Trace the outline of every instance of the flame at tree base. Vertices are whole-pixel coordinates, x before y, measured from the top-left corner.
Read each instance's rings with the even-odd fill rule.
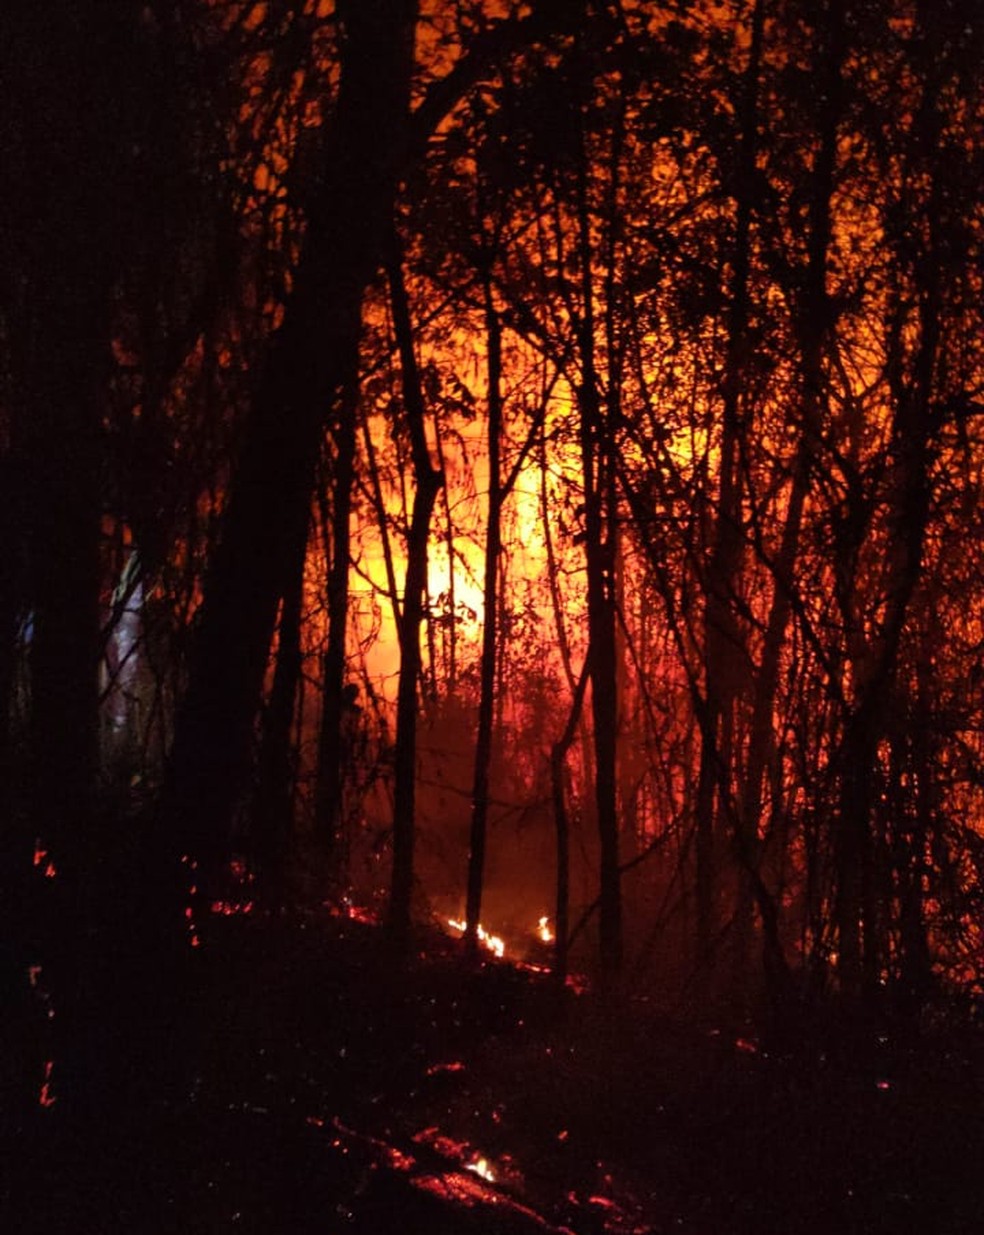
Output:
[[[477,936],[480,943],[497,957],[501,959],[505,957],[506,949],[505,941],[502,936],[490,932],[480,923],[477,928]],[[541,943],[549,945],[555,943],[555,935],[550,926],[550,919],[546,914],[537,918],[537,924],[533,932],[537,940]],[[466,919],[453,917],[446,920],[447,926],[460,935],[464,935],[468,930]]]
[[[477,931],[479,941],[498,958],[503,958],[505,953],[505,945],[502,938],[488,932],[479,924]],[[463,934],[467,931],[467,924],[464,920],[451,918],[447,922],[451,928]]]

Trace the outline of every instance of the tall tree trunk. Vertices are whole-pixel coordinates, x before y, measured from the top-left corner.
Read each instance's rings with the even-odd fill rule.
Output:
[[[915,694],[912,721],[907,739],[911,749],[911,765],[916,785],[916,803],[911,822],[905,830],[900,858],[899,887],[900,983],[905,1004],[913,1013],[921,1008],[932,987],[933,976],[926,921],[924,879],[927,872],[926,850],[938,822],[939,760],[933,734],[933,718],[935,677],[934,654],[942,637],[928,611],[923,617],[924,628],[915,669]]]
[[[124,200],[115,173],[110,100],[105,78],[114,69],[114,33],[109,16],[54,4],[42,14],[31,6],[10,6],[0,19],[0,65],[7,116],[2,132],[6,172],[17,181],[16,200],[4,205],[3,225],[20,221],[19,250],[4,252],[5,295],[3,332],[17,380],[14,437],[21,448],[26,579],[31,608],[28,820],[30,829],[46,848],[57,874],[37,897],[47,894],[41,961],[57,1002],[56,1032],[60,1091],[67,1106],[92,1110],[106,1079],[105,1014],[107,955],[125,947],[107,923],[113,909],[106,872],[113,856],[111,835],[97,812],[101,562],[100,549],[104,452],[103,428],[111,365],[111,291],[123,241],[112,230]],[[15,832],[18,874],[30,865],[29,836]],[[19,300],[24,318],[6,316]],[[124,23],[133,14],[125,9],[113,20]]]
[[[539,502],[540,520],[544,541],[546,568],[557,646],[563,670],[571,695],[576,691],[576,683],[558,579],[558,566],[551,528],[550,497],[548,484],[547,439],[545,428],[541,427],[538,439]]]
[[[389,523],[385,503],[376,452],[368,419],[363,418],[363,442],[371,486],[371,498],[383,553],[388,595],[392,607],[394,624],[398,635],[402,620],[402,614]]]
[[[826,283],[839,117],[841,110],[841,68],[843,53],[843,0],[830,0],[819,28],[826,42],[818,76],[821,84],[818,94],[823,106],[819,126],[820,145],[814,169],[808,244],[808,265],[796,315],[796,331],[800,348],[802,424],[792,467],[787,508],[778,553],[773,564],[774,588],[756,680],[748,743],[748,754],[738,823],[742,862],[746,868],[746,883],[756,884],[764,777],[774,747],[773,720],[782,654],[792,607],[795,567],[812,463],[820,438],[826,401],[823,355],[830,326]],[[785,985],[785,965],[780,940],[765,933],[764,945],[767,975]],[[774,1000],[782,997],[779,989],[772,990]],[[763,928],[769,918],[762,913]]]
[[[586,660],[576,687],[564,731],[551,750],[550,760],[552,797],[556,837],[556,876],[554,977],[559,984],[563,984],[567,978],[570,928],[569,918],[570,902],[570,831],[565,788],[565,763],[567,754],[576,737],[581,718],[583,704],[590,673],[590,662]]]
[[[420,635],[425,608],[430,520],[443,477],[431,464],[425,429],[425,406],[415,351],[409,307],[402,269],[402,254],[395,232],[390,239],[387,264],[395,329],[401,365],[403,397],[411,439],[415,487],[407,548],[407,563],[399,643],[400,653],[394,771],[393,863],[390,902],[387,927],[397,951],[404,951],[408,945],[411,927],[414,868],[417,711],[421,660]]]
[[[894,408],[891,443],[892,487],[888,500],[893,535],[885,591],[887,597],[878,639],[856,666],[856,702],[846,720],[840,749],[841,785],[835,842],[836,890],[834,911],[839,947],[838,973],[842,991],[851,1002],[871,1003],[878,994],[881,969],[889,948],[880,931],[884,915],[879,901],[875,867],[876,849],[872,812],[876,754],[885,730],[887,703],[897,671],[900,645],[922,571],[926,530],[930,512],[932,445],[938,427],[933,405],[944,318],[942,271],[948,197],[938,146],[941,126],[936,78],[944,62],[942,33],[928,4],[919,5],[919,37],[912,45],[924,53],[921,101],[913,125],[913,161],[929,188],[919,216],[896,235],[897,259],[910,276],[915,297],[916,340],[908,366],[901,331],[895,336],[887,367]],[[928,241],[918,232],[925,227]]]
[[[80,368],[59,365],[42,387],[47,406],[36,407],[41,431],[32,486],[35,505],[31,546],[34,615],[30,662],[31,706],[29,775],[31,824],[57,871],[48,895],[52,912],[46,927],[45,971],[58,997],[59,1069],[63,1096],[84,1103],[94,1100],[100,1081],[100,1021],[106,1010],[92,1002],[98,985],[92,979],[103,963],[98,952],[111,943],[99,925],[108,888],[97,885],[109,836],[97,834],[95,792],[98,764],[98,692],[100,571],[99,566],[100,500],[96,479],[99,473],[96,434],[100,414],[87,357],[78,356],[76,345],[84,330],[81,321],[68,320],[49,338],[58,339],[62,355],[75,353]]]
[[[282,324],[272,342],[236,466],[218,547],[209,572],[190,669],[189,685],[178,721],[165,799],[165,820],[204,864],[198,883],[204,894],[226,856],[231,815],[249,769],[251,743],[280,593],[280,572],[299,519],[307,516],[324,425],[344,381],[349,357],[357,346],[363,291],[381,255],[405,143],[416,4],[411,0],[363,0],[345,5],[340,95],[323,157],[326,182],[311,206],[305,239]]]
[[[351,550],[351,514],[355,472],[357,407],[358,395],[355,355],[351,379],[347,382],[338,423],[334,431],[335,451],[332,494],[330,560],[327,584],[328,631],[323,666],[323,688],[315,796],[316,825],[336,876],[344,875],[337,865],[345,846],[340,846],[341,806],[344,771],[342,766],[344,698],[349,602],[349,573]]]
[[[496,662],[498,599],[497,588],[501,540],[501,514],[500,443],[503,413],[501,390],[502,352],[501,327],[493,299],[490,269],[484,273],[484,295],[488,358],[488,447],[489,495],[484,570],[484,618],[480,665],[480,691],[471,808],[465,939],[468,952],[473,955],[477,952],[483,883],[489,799],[489,781],[492,751]]]
[[[622,957],[622,915],[617,804],[617,721],[618,717],[614,539],[610,533],[614,494],[611,428],[601,406],[596,358],[592,240],[588,185],[588,167],[582,122],[577,177],[578,255],[582,300],[579,340],[581,383],[578,393],[581,461],[584,492],[584,527],[596,805],[600,855],[599,940],[602,981],[613,984],[620,972]]]
[[[24,567],[26,558],[24,468],[20,450],[5,452],[0,445],[0,491],[7,495],[0,505],[0,937],[5,940],[9,963],[0,968],[0,1006],[16,1007],[19,987],[22,1001],[28,954],[31,866],[34,849],[31,824],[15,786],[16,759],[14,720],[16,667],[20,651],[19,631],[26,616]]]
[[[733,744],[734,714],[745,652],[744,641],[735,614],[735,590],[742,551],[740,467],[741,434],[740,407],[747,348],[752,221],[755,192],[759,80],[764,18],[763,0],[756,0],[752,15],[751,42],[739,109],[741,140],[735,190],[736,215],[728,321],[728,343],[724,369],[718,489],[710,557],[705,576],[704,655],[705,674],[699,774],[696,801],[697,921],[698,961],[702,968],[709,964],[716,925],[714,907],[717,888],[717,839],[728,819],[733,779]],[[736,950],[740,955],[747,945],[747,896],[739,891]]]
[[[296,776],[296,752],[293,742],[293,725],[302,665],[301,634],[306,537],[298,537],[294,553],[285,573],[285,581],[278,628],[277,653],[273,681],[263,720],[256,796],[249,826],[249,851],[256,864],[260,896],[270,905],[278,904],[284,892],[283,879],[293,821],[293,798]]]
[[[23,462],[18,451],[0,446],[0,490],[5,496],[0,513],[0,821],[9,819],[12,804],[10,800],[12,767],[11,759],[12,725],[14,703],[13,692],[18,651],[20,625],[26,616],[24,570],[26,545],[24,540],[26,505],[26,495],[22,484]]]
[[[454,696],[457,692],[458,674],[456,596],[455,541],[456,535],[450,491],[446,485],[443,492],[444,540],[448,561],[447,619],[442,626],[442,651],[446,668],[444,687],[448,695]],[[439,432],[436,437],[437,468],[446,474],[445,454],[442,436]]]

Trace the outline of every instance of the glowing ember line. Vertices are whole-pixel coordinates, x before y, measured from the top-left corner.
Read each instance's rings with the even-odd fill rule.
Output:
[[[43,1081],[40,1089],[38,1101],[40,1106],[44,1108],[49,1108],[54,1106],[57,1099],[54,1095],[52,1083],[53,1061],[46,1061],[45,1065]]]
[[[465,1071],[465,1065],[460,1061],[451,1061],[453,1062],[437,1063],[427,1068],[426,1075],[429,1077],[444,1073],[451,1073]]]
[[[505,945],[501,937],[488,933],[480,924],[477,929],[477,933],[479,940],[485,947],[499,958],[504,957]],[[448,925],[463,934],[467,929],[467,924],[464,920],[456,919],[448,919]]]
[[[213,915],[225,916],[246,915],[252,913],[254,906],[252,901],[240,902],[217,900],[212,902],[210,908]]]

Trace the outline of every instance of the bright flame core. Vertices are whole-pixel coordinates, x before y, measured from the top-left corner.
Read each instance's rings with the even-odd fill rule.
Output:
[[[477,931],[479,941],[499,958],[504,957],[505,945],[501,937],[489,933],[479,924]],[[448,919],[448,925],[455,930],[464,934],[467,929],[467,924],[463,919]]]
[[[474,1162],[469,1164],[466,1168],[488,1182],[495,1182],[495,1175],[487,1159],[480,1155]]]

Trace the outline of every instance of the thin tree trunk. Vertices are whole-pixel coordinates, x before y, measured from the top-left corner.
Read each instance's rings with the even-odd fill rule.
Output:
[[[584,490],[584,515],[591,692],[597,821],[600,850],[599,940],[602,982],[615,983],[622,964],[622,916],[617,805],[617,655],[615,631],[615,562],[609,520],[613,489],[611,428],[601,408],[595,351],[591,227],[588,194],[587,154],[582,133],[577,180],[578,244],[582,299],[579,345],[582,378],[579,393],[581,462]]]
[[[577,734],[583,708],[583,703],[590,674],[590,662],[586,659],[574,693],[566,726],[559,740],[552,747],[550,760],[552,796],[556,836],[556,886],[555,919],[554,976],[560,985],[566,980],[568,965],[570,894],[569,822],[567,810],[565,786],[565,760]]]
[[[450,495],[447,485],[443,490],[444,499],[443,504],[445,543],[448,560],[448,579],[447,618],[442,627],[447,633],[444,650],[446,668],[446,679],[444,686],[448,695],[453,696],[457,693],[457,631],[455,569],[455,530]],[[442,472],[446,472],[443,441],[440,431],[436,435],[436,447],[438,467]]]
[[[825,403],[823,353],[830,324],[826,280],[831,228],[831,210],[841,99],[840,71],[844,51],[842,37],[843,3],[833,0],[825,14],[824,33],[827,43],[819,77],[822,83],[818,94],[824,105],[820,128],[820,148],[816,162],[810,212],[807,273],[796,326],[801,350],[802,393],[801,402],[803,420],[792,469],[788,504],[778,553],[774,565],[774,589],[757,676],[748,743],[748,755],[738,825],[741,860],[746,868],[746,887],[757,871],[763,782],[773,747],[773,716],[779,681],[780,662],[791,612],[796,561],[812,461],[816,451]],[[778,934],[764,939],[767,973],[784,974],[786,969]]]
[[[910,737],[916,793],[915,814],[906,835],[899,874],[899,930],[901,946],[900,976],[903,998],[912,1012],[921,1008],[932,987],[932,967],[925,916],[924,878],[927,871],[926,849],[938,818],[938,768],[932,733],[934,671],[933,656],[938,641],[932,632],[932,621],[927,613],[923,620],[929,625],[922,644],[916,669],[916,696]]]
[[[407,548],[407,564],[400,635],[400,668],[397,699],[397,725],[394,761],[393,861],[388,930],[396,949],[402,952],[408,947],[412,920],[412,899],[414,876],[416,745],[418,690],[421,667],[420,630],[425,608],[430,517],[444,476],[432,467],[425,431],[425,405],[415,353],[408,299],[404,283],[399,240],[392,234],[386,260],[395,329],[400,358],[404,404],[410,433],[416,486],[413,501]]]
[[[885,731],[885,711],[897,671],[900,644],[914,595],[921,578],[926,529],[930,514],[932,437],[936,426],[932,403],[943,321],[941,269],[938,253],[946,208],[945,172],[939,161],[938,146],[940,123],[933,71],[939,63],[939,29],[927,6],[920,6],[920,25],[927,53],[921,104],[914,121],[915,163],[928,178],[929,192],[923,208],[924,218],[912,226],[926,226],[929,245],[919,237],[917,255],[908,249],[909,233],[901,235],[898,259],[909,266],[917,298],[918,340],[908,373],[904,366],[901,340],[897,337],[887,366],[894,407],[891,448],[894,479],[891,510],[893,533],[885,611],[874,652],[859,666],[858,701],[846,722],[839,755],[842,779],[835,846],[837,882],[834,910],[839,946],[838,974],[842,991],[850,1001],[868,1003],[875,999],[888,946],[882,935],[875,866],[876,847],[872,827],[875,763],[879,742]]]
[[[493,300],[490,270],[484,270],[484,294],[488,357],[488,445],[489,497],[484,570],[484,618],[480,664],[480,689],[471,810],[465,937],[466,949],[472,955],[477,954],[485,858],[495,695],[498,600],[498,572],[502,543],[501,520],[500,442],[503,416],[501,389],[502,353],[501,327]]]
[[[542,428],[539,436],[540,510],[541,526],[544,540],[547,575],[558,648],[565,677],[572,696],[577,688],[572,664],[572,659],[559,588],[557,563],[553,540],[549,502],[546,429]]]
[[[317,829],[337,876],[343,873],[337,869],[337,859],[344,846],[340,846],[341,807],[344,770],[342,766],[344,698],[349,600],[349,574],[351,550],[351,512],[355,477],[356,427],[358,393],[355,355],[350,379],[346,383],[339,420],[334,432],[335,454],[333,478],[330,545],[326,549],[331,555],[327,584],[328,630],[323,665],[322,702],[315,793],[315,816]]]
[[[697,909],[698,962],[703,970],[709,964],[716,931],[714,906],[717,886],[717,838],[728,815],[732,781],[734,713],[745,646],[735,614],[735,589],[742,550],[739,466],[741,431],[740,408],[749,314],[749,281],[757,135],[759,77],[764,19],[763,0],[757,0],[753,11],[749,58],[743,81],[740,109],[741,141],[736,191],[736,216],[728,322],[728,345],[724,376],[718,489],[711,554],[705,578],[706,603],[704,625],[705,683],[701,731],[701,752],[696,805]],[[747,945],[748,922],[739,918],[737,948],[740,955]],[[739,892],[739,916],[748,898]]]
[[[390,533],[375,447],[367,417],[363,423],[363,438],[371,486],[371,495],[382,547],[388,593],[393,612],[394,625],[398,635],[402,624],[402,614]]]

